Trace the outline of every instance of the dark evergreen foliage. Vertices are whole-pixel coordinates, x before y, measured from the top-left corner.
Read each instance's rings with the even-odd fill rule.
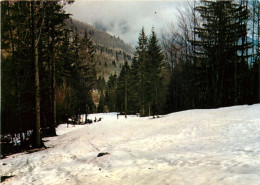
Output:
[[[248,69],[247,59],[249,56],[245,54],[250,44],[244,42],[245,38],[247,35],[246,21],[248,18],[248,13],[244,6],[235,3],[231,1],[202,1],[202,5],[195,8],[203,19],[203,26],[195,28],[195,32],[198,36],[198,40],[192,42],[195,48],[199,48],[201,50],[195,50],[196,57],[195,60],[195,64],[196,70],[199,70],[197,78],[199,80],[205,78],[205,83],[199,84],[198,88],[204,91],[204,97],[200,100],[206,102],[202,103],[208,107],[214,107],[234,105],[247,103],[247,89],[242,87],[246,85]]]
[[[248,38],[250,34],[249,24],[251,20],[247,1],[202,1],[199,3],[194,3],[194,7],[190,7],[191,11],[191,15],[181,15],[181,21],[178,31],[173,30],[169,39],[164,40],[165,46],[164,50],[171,67],[171,76],[168,88],[169,92],[167,96],[166,107],[167,112],[177,111],[195,108],[211,108],[243,104],[250,104],[259,102],[258,75],[257,57],[253,57],[255,41],[251,42]]]
[[[114,75],[110,76],[107,85],[107,89],[105,99],[105,103],[108,107],[110,111],[115,111],[127,113],[135,113],[140,112],[142,116],[160,114],[165,110],[164,107],[166,87],[165,82],[164,76],[162,72],[165,65],[163,61],[164,57],[163,53],[156,35],[153,30],[149,40],[146,35],[143,28],[140,33],[138,41],[138,45],[136,49],[135,55],[132,61],[132,65],[130,67],[126,61],[122,68],[121,72],[118,78]]]
[[[122,112],[128,113],[128,107],[130,99],[128,97],[130,94],[130,76],[129,76],[130,71],[130,67],[126,61],[122,68],[120,75],[118,76],[117,83],[117,90],[116,88],[117,97],[116,102],[117,100],[117,111]]]
[[[117,76],[115,73],[114,75],[110,75],[110,76],[107,83],[105,95],[105,105],[109,106],[108,107],[108,109],[110,112],[114,112],[117,111],[116,103],[117,95],[116,97],[117,81]]]
[[[90,94],[96,80],[94,68],[95,61],[94,59],[95,49],[87,33],[81,38],[66,28],[64,21],[70,17],[64,12],[63,6],[66,1],[62,2],[58,1],[5,1],[1,3],[2,58],[2,93],[1,108],[2,114],[1,127],[1,134],[20,134],[20,139],[22,143],[27,136],[23,134],[30,130],[34,130],[35,139],[33,139],[35,146],[41,146],[39,130],[45,128],[50,128],[52,131],[52,135],[55,135],[55,128],[61,121],[66,121],[68,117],[75,116],[79,114],[93,111],[95,107]]]

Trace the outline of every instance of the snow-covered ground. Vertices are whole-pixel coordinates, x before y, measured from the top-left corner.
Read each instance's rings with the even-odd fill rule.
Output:
[[[89,125],[78,125],[74,126],[60,125],[57,130],[59,136],[50,138],[43,138],[48,149],[29,154],[23,153],[9,156],[5,159],[0,160],[0,170],[1,176],[14,176],[4,181],[3,184],[57,184],[70,185],[74,184],[111,185],[133,185],[200,184],[223,184],[227,185],[240,184],[248,185],[260,184],[260,104],[249,106],[238,106],[225,108],[205,110],[193,110],[170,114],[157,119],[145,118],[130,116],[126,119],[121,115],[118,120],[115,113],[90,115],[89,118],[102,117],[102,121]],[[109,153],[101,157],[96,156],[101,152]]]

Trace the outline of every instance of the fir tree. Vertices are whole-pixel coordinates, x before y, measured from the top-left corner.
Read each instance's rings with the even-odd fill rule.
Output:
[[[51,2],[17,1],[13,2],[7,1],[5,2],[1,3],[3,12],[1,12],[3,20],[3,24],[7,26],[6,29],[2,29],[2,38],[4,41],[4,53],[7,53],[3,61],[5,63],[4,67],[10,66],[9,65],[10,58],[16,62],[15,68],[15,73],[10,73],[8,78],[14,79],[16,89],[14,98],[17,99],[18,114],[15,116],[3,116],[3,125],[13,123],[14,128],[18,119],[20,132],[24,132],[30,129],[34,129],[35,141],[35,146],[39,147],[41,144],[40,128],[46,127],[48,126],[54,128],[56,125],[56,94],[55,90],[56,82],[56,64],[60,62],[56,54],[60,45],[60,40],[64,26],[63,21],[69,16],[62,11],[63,4],[56,1]],[[17,133],[17,129],[10,132],[13,133]],[[10,69],[4,69],[5,73]],[[46,120],[49,116],[52,120]],[[30,125],[35,125],[35,128],[34,128]],[[7,107],[6,111],[10,112]],[[11,50],[11,54],[7,52]],[[43,99],[46,101],[41,101]]]
[[[105,109],[104,108],[104,96],[102,90],[101,93],[100,98],[97,110],[98,113],[103,113]]]
[[[117,109],[118,111],[127,113],[128,112],[129,100],[128,96],[130,95],[130,91],[129,90],[130,86],[129,79],[130,67],[126,61],[125,60],[125,64],[124,64],[120,73],[118,77],[117,84]]]
[[[142,114],[140,115],[146,115],[147,113],[147,109],[145,105],[146,103],[146,95],[145,90],[146,74],[145,70],[148,57],[148,52],[147,54],[148,48],[148,40],[146,35],[145,34],[144,28],[142,28],[138,40],[138,45],[136,49],[135,55],[132,62],[130,75],[131,80],[130,84],[131,88],[131,97],[128,97],[134,102],[133,109],[134,109]]]
[[[146,92],[150,92],[148,97],[147,98],[148,107],[152,109],[152,114],[155,115],[161,113],[162,109],[162,104],[161,104],[163,96],[164,96],[163,88],[162,83],[163,85],[163,77],[161,73],[162,72],[162,68],[164,64],[163,60],[164,58],[161,47],[157,39],[156,33],[155,33],[153,29],[149,40],[148,49],[148,58],[146,68],[147,74],[146,72],[147,77],[147,81],[146,82],[147,86],[146,88]]]
[[[107,84],[105,96],[105,105],[107,105],[110,112],[115,112],[116,110],[116,102],[117,104],[116,100],[117,96],[116,97],[117,81],[117,75],[115,74],[111,74],[109,77]]]
[[[240,93],[245,93],[239,91],[241,85],[242,86],[244,78],[242,76],[247,71],[246,67],[245,58],[249,56],[244,55],[244,52],[249,44],[241,42],[246,36],[246,27],[245,22],[248,17],[247,10],[242,6],[230,1],[202,1],[203,5],[195,8],[200,14],[204,21],[201,27],[196,28],[195,32],[198,36],[199,39],[194,42],[195,47],[202,49],[197,51],[197,57],[195,65],[197,66],[198,74],[201,75],[199,79],[201,87],[200,91],[203,91],[205,104],[215,107],[240,103],[245,100],[237,95]],[[203,78],[207,81],[201,83]],[[237,55],[242,52],[242,55]]]

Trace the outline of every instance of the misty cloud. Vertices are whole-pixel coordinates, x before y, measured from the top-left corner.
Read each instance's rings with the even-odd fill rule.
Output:
[[[121,34],[126,34],[130,28],[130,24],[129,26],[128,23],[124,20],[119,23],[119,27],[121,32]]]
[[[150,33],[153,26],[158,35],[160,35],[161,29],[171,23],[176,22],[177,18],[177,7],[180,6],[180,3],[175,1],[168,1],[162,2],[154,1],[150,2],[146,1],[107,1],[103,2],[97,1],[88,1],[78,0],[71,5],[67,5],[65,8],[66,11],[73,14],[73,18],[77,19],[83,22],[86,22],[99,28],[100,29],[109,33],[112,35],[118,36],[126,42],[134,46],[136,45],[139,33],[142,27],[144,27],[147,35]]]
[[[96,23],[95,21],[93,25],[97,28],[101,30],[106,32],[108,30],[104,24],[98,21]]]

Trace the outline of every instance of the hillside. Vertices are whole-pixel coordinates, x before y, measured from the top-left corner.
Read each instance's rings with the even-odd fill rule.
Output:
[[[85,30],[88,32],[96,48],[96,66],[97,76],[100,77],[98,76],[104,77],[106,81],[110,75],[115,73],[119,74],[121,70],[121,68],[125,61],[129,62],[130,63],[133,56],[134,48],[133,48],[129,45],[124,43],[121,39],[111,35],[97,28],[86,23],[81,22],[74,19],[68,19],[65,23],[70,30],[76,31],[76,30],[82,35],[84,34]]]
[[[248,106],[238,106],[215,109],[201,110],[191,110],[170,114],[157,119],[147,117],[128,116],[126,120],[124,116],[117,118],[116,113],[99,114],[89,115],[88,119],[103,118],[101,122],[85,125],[67,126],[66,124],[60,125],[57,130],[58,137],[44,138],[47,149],[37,152],[28,154],[24,153],[13,155],[1,160],[0,166],[1,176],[10,177],[2,183],[6,185],[11,184],[87,184],[98,185],[102,184],[115,185],[138,185],[195,184],[219,184],[254,185],[259,184],[260,174],[260,145],[259,141],[260,129],[260,104]],[[102,152],[104,156],[98,157]]]
[[[96,45],[99,45],[104,46],[108,48],[120,49],[125,51],[126,52],[131,54],[134,52],[134,48],[133,48],[128,44],[124,43],[120,38],[110,35],[107,33],[97,28],[86,23],[81,22],[77,20],[71,18],[66,21],[67,26],[71,29],[75,30],[75,28],[76,26],[79,32],[79,33],[83,34],[85,30],[89,31],[91,36],[91,37]]]

